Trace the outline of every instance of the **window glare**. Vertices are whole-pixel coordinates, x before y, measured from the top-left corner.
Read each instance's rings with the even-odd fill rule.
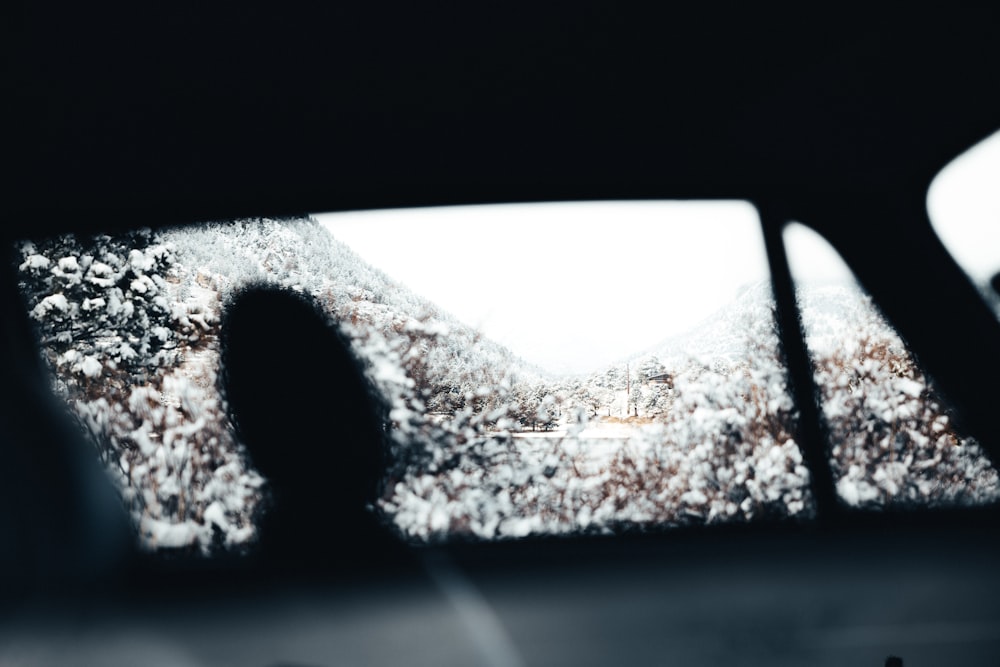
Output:
[[[648,202],[568,202],[391,210],[315,215],[334,237],[391,277],[534,364],[554,373],[581,373],[625,357],[690,328],[732,300],[740,286],[765,280],[769,275],[756,209],[744,201],[656,201]]]
[[[947,249],[974,281],[983,285],[1000,270],[1000,132],[997,132],[968,150],[950,163],[939,173],[929,189],[927,203],[929,216],[934,229]]]

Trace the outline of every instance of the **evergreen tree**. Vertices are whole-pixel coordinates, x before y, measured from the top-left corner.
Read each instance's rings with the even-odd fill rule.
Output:
[[[170,361],[179,340],[173,326],[183,315],[173,311],[168,298],[167,276],[174,263],[173,253],[168,246],[153,241],[151,232],[145,230],[112,236],[102,235],[80,238],[69,235],[38,242],[25,242],[20,247],[22,262],[19,267],[20,286],[32,317],[37,323],[42,346],[55,366],[68,368],[75,377],[94,379],[120,368],[141,381],[148,373],[148,369]],[[185,316],[187,327],[182,336],[197,338],[200,332]]]

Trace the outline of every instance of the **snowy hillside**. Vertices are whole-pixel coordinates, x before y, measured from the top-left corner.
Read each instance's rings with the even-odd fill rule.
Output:
[[[245,285],[266,282],[314,297],[347,336],[389,408],[391,459],[379,508],[401,533],[417,540],[463,535],[486,539],[584,531],[602,532],[693,522],[744,521],[759,516],[810,516],[809,477],[795,442],[796,418],[774,332],[770,291],[766,284],[746,287],[731,304],[687,333],[614,366],[580,377],[549,377],[369,266],[312,220],[249,220],[114,237],[63,238],[23,243],[19,268],[23,290],[55,374],[55,386],[71,405],[116,480],[144,543],[152,548],[239,549],[253,542],[255,513],[266,487],[237,442],[219,388],[219,322],[223,305]],[[946,412],[898,340],[857,290],[832,288],[801,293],[810,347],[814,352],[841,496],[849,504],[987,502],[1000,496],[996,473],[973,442],[954,432]]]
[[[486,438],[480,447],[486,464],[463,467],[460,474],[440,475],[426,474],[399,483],[387,507],[407,533],[425,537],[458,531],[488,538],[511,537],[534,533],[602,532],[695,522],[747,520],[757,516],[809,515],[808,474],[794,439],[795,417],[778,353],[767,290],[763,287],[744,292],[743,298],[684,336],[664,343],[655,354],[643,355],[586,377],[549,380],[545,389],[558,418],[556,432],[532,437]],[[684,341],[699,343],[687,353]]]
[[[903,342],[878,313],[868,297],[853,287],[826,287],[803,291],[799,295],[808,347],[814,359],[815,380],[823,400],[822,406],[832,444],[831,457],[839,495],[849,505],[876,506],[888,504],[938,505],[959,502],[979,504],[1000,500],[997,472],[976,442],[956,431],[945,404],[904,346]]]
[[[509,424],[517,428],[515,394],[530,404],[535,395],[520,389],[538,382],[538,371],[370,267],[312,220],[248,220],[227,224],[84,238],[66,237],[21,243],[20,283],[55,375],[55,388],[66,397],[118,484],[145,544],[152,547],[215,549],[237,548],[253,540],[254,516],[265,483],[250,466],[228,418],[219,388],[219,327],[222,305],[243,286],[265,282],[308,294],[318,300],[349,337],[392,407],[394,465],[387,474],[399,476],[412,465],[435,466],[455,457],[471,434]]]

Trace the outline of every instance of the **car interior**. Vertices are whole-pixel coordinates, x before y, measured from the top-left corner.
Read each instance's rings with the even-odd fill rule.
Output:
[[[3,241],[9,252],[2,284],[0,439],[0,665],[608,665],[994,665],[1000,652],[1000,581],[995,543],[997,505],[855,509],[840,501],[827,450],[831,444],[801,322],[784,230],[792,222],[811,228],[833,246],[992,462],[1000,460],[995,377],[1000,377],[1000,324],[988,301],[938,239],[927,212],[927,189],[943,167],[1000,128],[996,7],[981,2],[934,8],[667,3],[650,10],[609,3],[501,4],[329,3],[319,6],[230,3],[164,9],[14,2],[3,10],[4,73],[7,84]],[[119,499],[55,394],[19,287],[15,243],[26,238],[176,228],[198,223],[317,213],[462,205],[639,200],[743,200],[759,213],[781,346],[798,421],[795,439],[810,475],[812,516],[598,534],[406,543],[367,511],[385,461],[386,413],[344,340],[300,296],[262,286],[243,293],[224,313],[223,383],[242,442],[276,494],[252,552],[203,558],[140,549]],[[317,447],[334,423],[351,447]]]

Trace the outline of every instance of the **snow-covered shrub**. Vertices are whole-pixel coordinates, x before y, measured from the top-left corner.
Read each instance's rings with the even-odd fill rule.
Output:
[[[856,289],[829,288],[801,294],[808,342],[814,361],[815,381],[821,393],[823,413],[829,435],[831,460],[840,499],[852,506],[877,507],[891,504],[928,505],[993,502],[1000,498],[998,476],[976,441],[957,432],[943,401],[897,335],[874,308],[869,298]]]
[[[100,377],[106,364],[110,369],[121,369],[140,378],[151,368],[169,362],[176,347],[178,336],[171,325],[173,317],[166,277],[174,258],[168,246],[153,241],[151,232],[146,230],[114,236],[75,237],[71,235],[38,243],[26,242],[20,246],[22,261],[19,267],[20,287],[27,301],[31,316],[37,322],[41,341],[58,367],[68,367],[72,376],[93,379]]]
[[[582,531],[616,531],[693,522],[742,521],[757,517],[810,516],[813,510],[808,487],[810,476],[795,440],[796,414],[788,390],[769,290],[762,286],[744,290],[737,302],[693,332],[652,355],[579,379],[556,380],[543,389],[563,411],[565,432],[554,438],[494,437],[479,433],[476,457],[466,456],[451,470],[413,469],[389,490],[383,505],[404,533],[419,539],[437,539],[463,534],[487,539]],[[942,403],[898,338],[859,291],[801,293],[804,319],[831,442],[831,457],[838,490],[846,503],[871,507],[904,502],[914,505],[994,502],[1000,495],[997,474],[974,441],[957,433]],[[669,384],[655,386],[668,399],[662,409],[638,411],[650,386],[642,383],[643,368],[669,375]],[[616,441],[594,428],[618,425],[628,434]],[[532,388],[520,384],[509,395],[528,395]]]
[[[265,488],[235,438],[219,385],[219,305],[247,284],[271,284],[312,297],[349,341],[388,407],[392,452],[378,509],[405,535],[418,541],[464,535],[485,540],[540,534],[617,531],[696,522],[744,521],[763,516],[810,517],[809,477],[796,444],[796,414],[788,390],[768,284],[749,286],[727,307],[685,335],[589,376],[550,377],[371,267],[314,221],[257,219],[111,237],[64,238],[22,244],[19,268],[25,296],[55,373],[57,387],[73,406],[116,479],[147,546],[210,549],[245,544],[254,538],[253,517]],[[946,410],[899,340],[857,292],[805,291],[799,296],[830,432],[837,489],[849,504],[986,502],[999,496],[997,474],[973,442],[955,431]]]
[[[217,301],[203,289],[179,287],[190,277],[177,262],[173,248],[158,235],[145,230],[115,236],[63,237],[21,244],[20,286],[37,325],[42,346],[55,373],[56,389],[63,394],[97,447],[100,458],[109,469],[138,528],[142,542],[149,547],[191,548],[207,552],[218,546],[231,547],[249,542],[254,534],[252,515],[259,498],[260,477],[248,470],[218,394],[215,379],[217,360]]]
[[[697,349],[698,355],[670,353],[671,385],[660,385],[670,399],[669,408],[643,417],[610,418],[593,409],[625,411],[631,385],[642,388],[641,377],[631,377],[629,368],[645,369],[646,378],[666,372],[667,367],[658,361],[627,364],[596,373],[584,382],[573,379],[513,388],[512,396],[541,392],[547,397],[548,407],[563,414],[560,434],[478,434],[473,456],[465,455],[452,468],[412,470],[390,489],[383,506],[404,533],[418,539],[438,539],[462,534],[491,539],[555,533],[633,530],[684,523],[747,520],[760,516],[809,516],[808,473],[794,439],[796,416],[788,390],[768,293],[761,291],[726,317],[726,323],[737,333],[721,347]]]

